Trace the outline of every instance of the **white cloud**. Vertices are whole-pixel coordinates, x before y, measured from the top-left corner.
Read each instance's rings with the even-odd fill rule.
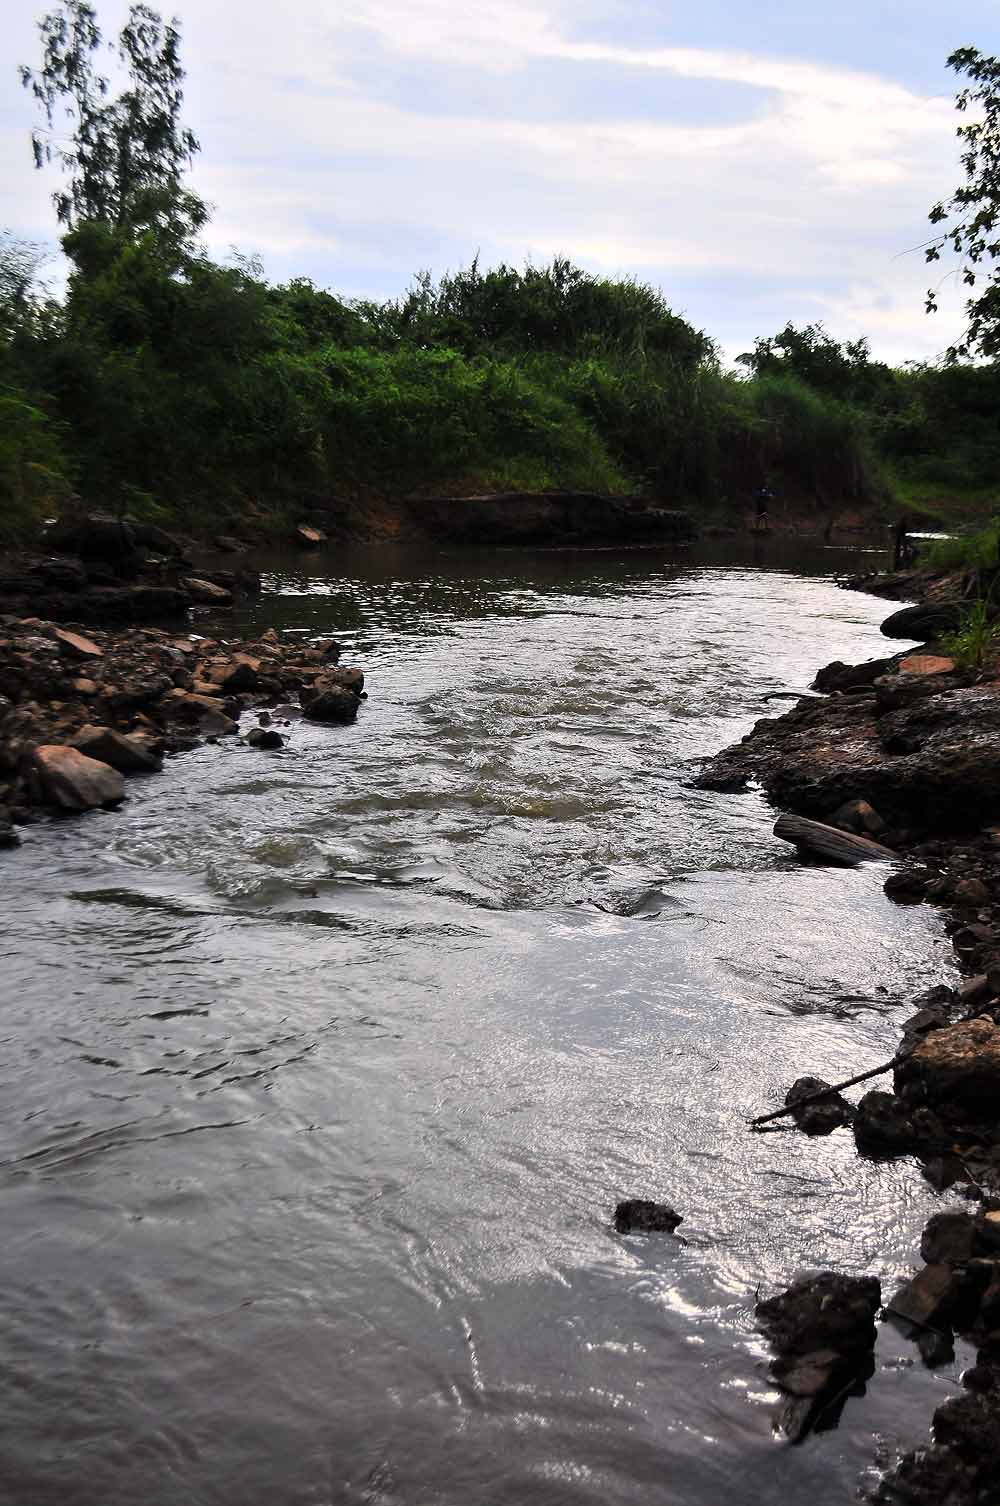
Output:
[[[417,245],[447,244],[452,258],[568,254],[603,269],[628,272],[697,291],[687,299],[689,314],[726,342],[714,285],[787,287],[780,320],[802,322],[822,306],[836,335],[854,337],[868,324],[875,347],[896,360],[948,343],[958,329],[958,295],[951,312],[928,322],[922,312],[923,263],[896,254],[926,236],[926,209],[957,176],[951,105],[870,73],[725,50],[632,47],[578,40],[581,9],[564,1],[473,0],[459,8],[450,0],[317,0],[288,9],[277,29],[272,11],[246,0],[203,0],[184,24],[190,105],[205,147],[195,182],[217,207],[212,243],[223,250],[231,241],[290,262],[299,254],[336,286],[346,245],[373,267],[372,291],[406,284]],[[468,105],[461,115],[419,89],[421,74],[474,80],[514,74],[527,65],[577,69],[606,92],[593,120],[538,119]],[[739,89],[744,116],[695,126],[671,120],[671,81],[680,79]],[[629,86],[639,73],[663,75],[663,116],[632,108]],[[409,75],[408,105],[377,87],[386,60]],[[20,187],[0,200],[0,220],[17,219],[28,170],[4,178]]]

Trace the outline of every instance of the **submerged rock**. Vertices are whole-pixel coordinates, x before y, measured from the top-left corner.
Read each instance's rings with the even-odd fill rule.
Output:
[[[272,728],[260,726],[250,729],[246,735],[245,740],[249,746],[264,750],[273,750],[282,748],[285,744],[281,734]]]
[[[786,1094],[785,1103],[792,1111],[792,1117],[798,1128],[811,1135],[825,1135],[852,1122],[854,1112],[852,1106],[841,1094],[833,1092],[830,1084],[819,1078],[807,1076],[796,1080]],[[823,1097],[807,1102],[801,1101],[823,1092]]]
[[[311,720],[339,723],[347,723],[356,719],[360,703],[359,697],[350,691],[338,686],[334,686],[321,692],[304,706],[304,715]]]
[[[619,1202],[615,1211],[614,1221],[617,1232],[622,1233],[673,1232],[684,1219],[669,1205],[642,1199],[631,1199]]]

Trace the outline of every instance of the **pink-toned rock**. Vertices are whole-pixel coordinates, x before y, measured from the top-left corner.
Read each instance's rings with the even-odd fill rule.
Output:
[[[62,628],[54,628],[53,633],[60,650],[66,657],[82,660],[103,658],[104,650],[91,640],[83,636]]]
[[[97,683],[91,679],[85,677],[76,678],[71,682],[74,690],[79,696],[90,697],[97,695],[100,687]]]
[[[37,747],[32,756],[32,768],[44,798],[67,811],[80,811],[116,804],[124,798],[125,790],[122,774],[103,763],[91,758],[71,747],[47,744]]]
[[[233,598],[230,591],[213,583],[197,577],[187,577],[182,579],[180,583],[183,588],[187,590],[196,602],[211,605],[228,605],[232,603]]]
[[[899,673],[924,676],[950,673],[955,670],[955,662],[952,658],[944,656],[927,654],[916,654],[907,657],[900,661]]]

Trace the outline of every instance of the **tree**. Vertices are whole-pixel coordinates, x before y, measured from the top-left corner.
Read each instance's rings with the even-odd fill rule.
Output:
[[[976,117],[960,124],[955,131],[964,146],[960,158],[966,180],[950,197],[935,204],[928,215],[932,224],[947,226],[924,248],[927,262],[939,261],[943,250],[949,247],[960,260],[957,273],[965,287],[982,289],[966,301],[968,324],[962,340],[947,352],[951,360],[976,354],[991,358],[1000,355],[1000,269],[988,266],[1000,257],[1000,59],[982,54],[975,47],[963,47],[949,55],[948,66],[971,81],[956,94],[956,109],[964,115],[973,107]],[[937,288],[927,292],[926,308],[929,313],[937,310]]]
[[[892,372],[883,364],[871,360],[867,338],[838,343],[818,321],[798,329],[790,323],[775,337],[769,339],[757,338],[753,351],[737,356],[737,364],[745,366],[755,378],[774,375],[792,375],[814,390],[834,399],[870,404],[879,402],[892,385]]]
[[[109,80],[97,67],[103,41],[94,7],[84,0],[65,0],[38,23],[43,45],[40,69],[20,68],[21,83],[33,93],[46,124],[33,132],[32,145],[36,168],[55,161],[67,175],[67,183],[52,195],[58,219],[70,232],[87,220],[99,221],[131,237],[151,229],[178,245],[190,239],[207,219],[206,205],[183,186],[182,175],[200,149],[197,138],[180,120],[184,71],[180,63],[180,35],[177,22],[166,23],[146,4],[133,4],[113,51],[126,71],[129,86],[113,97]],[[60,113],[72,123],[68,146],[55,130]]]

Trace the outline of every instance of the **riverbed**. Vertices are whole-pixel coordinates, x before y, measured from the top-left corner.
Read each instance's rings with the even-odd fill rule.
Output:
[[[354,727],[291,722],[283,751],[263,754],[229,738],[168,761],[164,774],[133,780],[121,811],[35,824],[0,865],[2,1260],[0,1307],[7,1386],[0,1450],[0,1499],[22,1506],[577,1506],[718,1506],[719,1502],[828,1506],[850,1500],[864,1471],[918,1441],[956,1372],[926,1372],[909,1344],[883,1328],[866,1396],[849,1400],[839,1427],[794,1448],[776,1443],[752,1306],[806,1267],[879,1275],[887,1289],[909,1268],[934,1197],[914,1164],[859,1161],[851,1135],[748,1134],[746,1125],[804,1072],[835,1079],[891,1056],[911,997],[949,974],[951,951],[936,913],[891,906],[878,871],[803,867],[771,833],[774,814],[761,798],[690,789],[698,763],[786,704],[769,693],[805,689],[819,664],[884,653],[883,602],[836,588],[834,574],[865,567],[858,553],[744,540],[684,552],[363,553],[268,556],[261,599],[198,632],[336,634],[370,691]],[[677,1237],[615,1235],[610,1215],[624,1196],[663,1198],[685,1216]]]

